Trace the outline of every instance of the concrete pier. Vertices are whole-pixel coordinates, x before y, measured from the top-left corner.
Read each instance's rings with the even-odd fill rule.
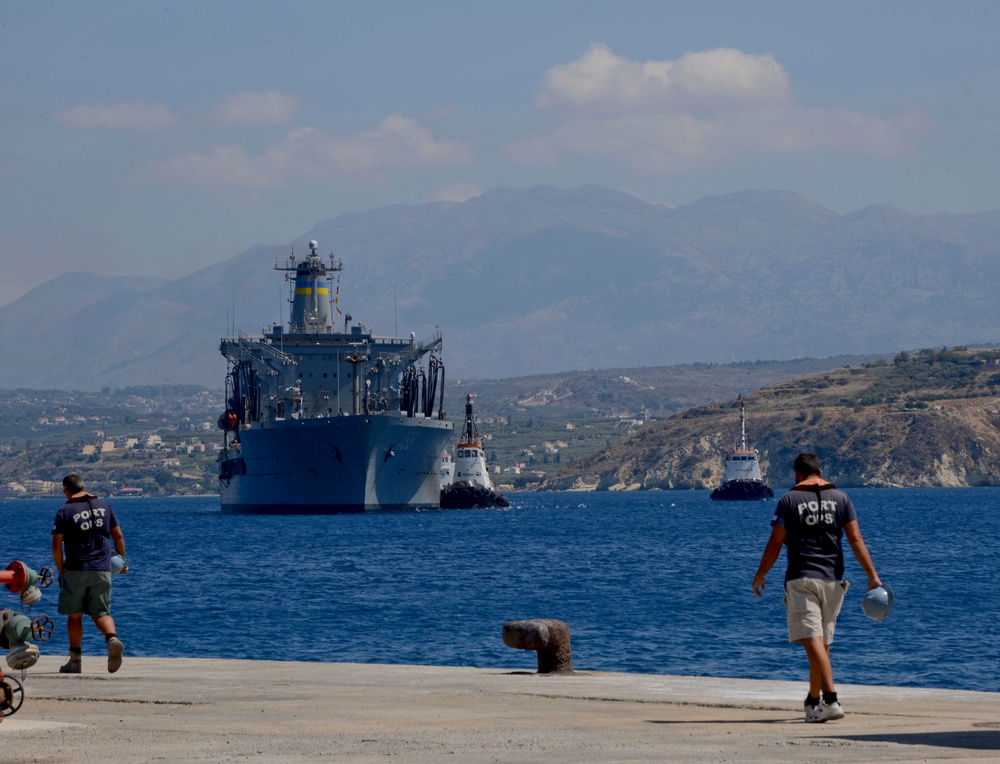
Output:
[[[28,673],[23,708],[0,724],[0,762],[221,762],[225,761],[294,762],[435,762],[567,762],[794,762],[815,759],[827,762],[931,761],[982,762],[1000,758],[1000,694],[844,685],[837,687],[848,716],[822,725],[802,723],[803,683],[590,672],[538,675],[533,670],[127,657],[118,674],[106,674],[106,657],[85,655],[82,675],[58,675],[61,657],[45,656]]]

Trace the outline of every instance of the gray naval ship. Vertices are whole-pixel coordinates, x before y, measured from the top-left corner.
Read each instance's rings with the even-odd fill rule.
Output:
[[[222,511],[277,514],[324,514],[361,512],[365,510],[440,506],[440,458],[455,429],[443,412],[444,372],[440,331],[425,340],[376,336],[345,313],[342,332],[332,323],[334,311],[340,319],[337,290],[331,289],[331,277],[344,267],[331,255],[324,261],[313,240],[308,257],[275,262],[275,270],[286,272],[292,293],[290,318],[287,329],[276,323],[258,337],[238,336],[222,339],[219,351],[227,358],[227,410],[218,418],[224,441],[218,462]]]

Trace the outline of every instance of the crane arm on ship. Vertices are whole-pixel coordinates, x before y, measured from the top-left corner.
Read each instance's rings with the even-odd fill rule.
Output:
[[[443,341],[441,331],[437,331],[430,337],[424,340],[412,342],[410,346],[405,350],[393,356],[391,362],[398,367],[407,367],[413,364],[428,353],[436,352],[440,352],[443,347]]]
[[[219,350],[228,359],[235,363],[244,362],[250,363],[258,373],[269,375],[278,375],[282,373],[289,367],[295,366],[295,361],[291,355],[269,344],[252,341],[244,337],[223,339]]]

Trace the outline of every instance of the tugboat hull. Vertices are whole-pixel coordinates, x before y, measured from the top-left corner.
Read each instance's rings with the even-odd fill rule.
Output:
[[[440,508],[445,509],[490,508],[505,508],[510,506],[509,502],[503,494],[482,486],[469,484],[457,484],[453,483],[441,491],[440,498]]]
[[[712,492],[710,499],[718,501],[759,501],[773,498],[774,492],[766,483],[747,480],[733,480],[727,482]]]

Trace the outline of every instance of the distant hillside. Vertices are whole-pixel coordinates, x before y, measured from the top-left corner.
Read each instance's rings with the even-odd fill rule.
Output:
[[[466,394],[474,396],[476,413],[482,417],[498,416],[511,419],[574,420],[593,418],[616,418],[659,419],[689,408],[731,398],[802,374],[873,362],[888,355],[842,356],[821,359],[807,358],[784,361],[759,361],[724,364],[696,364],[654,367],[599,369],[489,380],[454,380],[447,386],[446,410],[454,415],[460,415]]]
[[[797,453],[814,450],[824,461],[824,475],[839,486],[919,487],[1000,485],[1000,352],[993,350],[949,352],[926,350],[912,356],[900,352],[893,364],[843,368],[804,376],[767,387],[746,396],[748,427],[753,444],[760,452],[762,466],[772,487],[788,487],[794,482],[790,467]],[[543,489],[556,490],[588,485],[610,490],[714,488],[722,481],[724,453],[733,447],[738,427],[738,403],[732,400],[689,410],[656,423],[594,455],[574,461],[544,482]]]
[[[671,210],[607,188],[590,186],[569,190],[547,187],[494,189],[467,201],[394,206],[325,220],[286,246],[257,246],[173,282],[79,275],[57,277],[0,309],[0,357],[14,360],[0,366],[0,388],[100,389],[106,385],[187,384],[221,387],[225,370],[218,339],[229,330],[257,335],[265,325],[287,318],[287,285],[272,266],[292,249],[305,254],[310,238],[343,259],[338,306],[380,335],[443,332],[447,378],[496,379],[582,370],[797,358],[991,341],[1000,336],[1000,306],[993,287],[1000,282],[1000,212],[914,216],[890,207],[870,207],[840,216],[788,191],[750,191],[711,197]]]

